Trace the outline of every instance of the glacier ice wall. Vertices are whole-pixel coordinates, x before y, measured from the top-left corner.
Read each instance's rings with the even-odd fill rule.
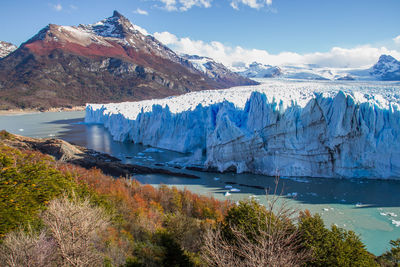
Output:
[[[203,152],[205,156],[204,167],[221,171],[236,169],[237,172],[248,172],[269,175],[322,177],[371,178],[391,178],[400,179],[400,107],[398,103],[388,102],[384,105],[379,105],[379,96],[373,101],[369,101],[368,96],[345,92],[339,90],[333,94],[316,93],[301,105],[293,101],[288,104],[273,98],[268,98],[265,93],[253,92],[242,108],[228,101],[205,105],[199,104],[194,108],[172,113],[169,106],[153,105],[151,110],[142,109],[131,116],[126,112],[117,112],[127,103],[103,105],[87,105],[85,119],[86,123],[102,123],[111,133],[116,140],[122,141],[129,140],[146,145],[182,152]]]

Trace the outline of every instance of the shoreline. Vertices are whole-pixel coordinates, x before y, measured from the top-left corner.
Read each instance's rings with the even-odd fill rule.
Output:
[[[57,161],[68,163],[88,169],[95,168],[100,169],[103,173],[117,178],[120,177],[125,177],[137,174],[160,174],[195,179],[201,178],[195,175],[182,172],[178,172],[164,168],[149,167],[136,164],[122,163],[121,160],[107,153],[101,152],[81,146],[56,138],[33,138],[9,133],[3,130],[4,131],[0,131],[0,142],[14,148],[36,151],[51,156]]]
[[[65,112],[80,111],[84,111],[86,107],[87,106],[74,106],[74,107],[67,108],[69,107],[56,107],[45,110],[33,109],[16,109],[4,110],[0,110],[0,116],[15,115],[22,115],[38,113],[57,112]]]

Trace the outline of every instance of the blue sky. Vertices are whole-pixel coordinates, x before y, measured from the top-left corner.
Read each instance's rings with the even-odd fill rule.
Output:
[[[333,48],[340,48],[346,51],[366,47],[370,49],[374,48],[369,60],[375,59],[383,51],[396,56],[400,55],[400,38],[395,39],[400,33],[400,0],[371,1],[367,0],[305,1],[265,0],[115,0],[111,1],[91,0],[39,0],[1,0],[0,31],[0,40],[8,41],[18,45],[32,36],[47,24],[73,25],[93,23],[111,15],[113,10],[118,10],[135,24],[142,27],[168,45],[179,52],[192,52],[215,57],[224,63],[231,64],[235,62],[225,62],[231,53],[249,52],[256,50],[264,51],[264,61],[275,61],[265,55],[295,58],[299,56],[331,53]],[[225,55],[216,55],[212,50],[221,50],[222,45]],[[362,65],[370,62],[366,60],[355,64]],[[255,58],[263,53],[256,53]],[[275,58],[279,64],[280,60]]]

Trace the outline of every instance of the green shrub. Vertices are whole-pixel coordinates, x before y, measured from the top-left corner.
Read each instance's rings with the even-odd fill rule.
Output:
[[[23,153],[20,151],[0,144],[0,237],[20,225],[25,226],[29,224],[34,228],[40,225],[40,221],[38,218],[38,213],[45,208],[48,202],[65,191],[75,189],[76,185],[71,177],[62,173],[51,166],[52,160],[50,157],[38,157],[38,155],[33,153]]]
[[[330,230],[325,227],[322,218],[317,214],[313,216],[303,213],[300,217],[299,224],[299,228],[303,244],[312,250],[312,259],[306,264],[309,266],[376,266],[373,256],[366,250],[364,245],[356,234],[352,231],[347,231],[333,225]]]
[[[388,266],[395,267],[400,266],[400,238],[396,239],[398,240],[392,240],[390,241],[391,249],[380,256],[378,258],[378,263],[382,266]]]
[[[228,212],[223,222],[222,229],[222,234],[226,239],[230,240],[234,240],[234,235],[232,232],[232,228],[243,232],[250,240],[254,240],[260,234],[259,230],[267,230],[267,220],[268,216],[274,216],[273,214],[269,214],[266,209],[257,202],[253,200],[248,201],[240,201],[238,205],[232,207]]]

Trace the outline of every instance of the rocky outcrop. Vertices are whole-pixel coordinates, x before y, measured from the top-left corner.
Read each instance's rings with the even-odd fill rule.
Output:
[[[72,144],[60,139],[39,139],[20,136],[1,131],[0,134],[0,142],[12,147],[25,150],[34,150],[53,157],[58,161],[74,164],[88,169],[93,168],[97,168],[103,171],[105,174],[117,177],[124,176],[122,177],[130,176],[134,174],[161,174],[177,176],[189,178],[199,178],[196,176],[184,173],[173,172],[165,169],[157,168],[152,168],[139,165],[121,163],[119,159],[103,153]]]

